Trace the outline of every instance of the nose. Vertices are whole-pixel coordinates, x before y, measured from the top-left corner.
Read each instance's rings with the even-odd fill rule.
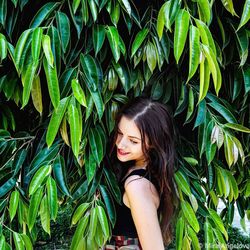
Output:
[[[125,149],[127,147],[127,143],[125,138],[123,137],[118,141],[117,146],[119,149]]]

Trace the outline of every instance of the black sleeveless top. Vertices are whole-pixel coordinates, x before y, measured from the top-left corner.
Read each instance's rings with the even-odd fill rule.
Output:
[[[114,227],[113,232],[112,234],[116,236],[126,236],[132,238],[136,238],[138,237],[135,225],[133,221],[133,220],[130,208],[129,208],[124,204],[122,199],[122,204],[116,204],[116,208],[117,218],[116,223]],[[135,169],[125,178],[121,180],[119,184],[120,186],[122,196],[122,198],[125,191],[124,186],[124,184],[128,177],[135,175],[138,175],[147,179],[150,181],[155,185],[156,182],[150,178],[148,172],[144,169]]]

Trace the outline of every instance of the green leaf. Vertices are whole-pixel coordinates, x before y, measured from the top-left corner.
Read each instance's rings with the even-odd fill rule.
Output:
[[[6,39],[4,35],[0,33],[0,61],[6,58],[7,54],[7,43]]]
[[[20,149],[17,153],[14,159],[13,165],[12,166],[12,170],[14,170],[14,176],[18,173],[22,166],[26,158],[27,154],[27,149]]]
[[[4,247],[6,247],[6,243],[5,236],[2,234],[1,233],[0,240],[0,249],[5,249],[3,250],[7,249]]]
[[[49,2],[42,6],[36,14],[32,20],[30,24],[30,28],[35,28],[39,26],[58,6],[62,3],[59,2]]]
[[[53,166],[53,171],[55,179],[57,183],[57,184],[62,192],[68,196],[70,196],[69,190],[67,186],[67,181],[66,177],[65,164],[64,159],[59,153],[55,160]]]
[[[35,174],[32,179],[29,186],[29,193],[30,197],[33,193],[35,193],[38,188],[40,187],[44,180],[48,175],[50,175],[52,169],[51,165],[46,165],[42,167],[35,173]]]
[[[188,80],[186,81],[189,81],[195,73],[198,67],[200,58],[200,45],[199,41],[200,37],[199,31],[195,26],[191,25],[190,24],[189,39],[189,48],[190,46],[189,55],[189,67]]]
[[[11,194],[10,198],[9,207],[10,220],[12,221],[16,213],[18,205],[19,199],[19,192],[17,191],[13,191]]]
[[[198,103],[204,99],[205,98],[209,88],[210,78],[210,72],[209,65],[207,59],[204,58],[200,63],[200,83],[199,94],[199,98]]]
[[[51,217],[51,219],[55,221],[57,216],[58,210],[58,204],[57,189],[55,180],[53,178],[49,177],[47,180],[46,184],[48,199],[48,204]]]
[[[59,129],[59,127],[61,123],[68,106],[69,101],[69,97],[66,97],[61,100],[60,99],[59,105],[57,109],[54,109],[52,116],[49,123],[48,128],[46,135],[46,142],[49,148],[51,146],[54,140]]]
[[[38,212],[38,210],[43,194],[43,187],[39,186],[35,193],[31,196],[31,198],[28,213],[28,227],[31,233],[31,231],[35,223]]]
[[[165,22],[165,8],[167,4],[168,6],[170,2],[169,1],[165,3],[161,6],[161,7],[158,14],[156,28],[157,26],[157,33],[160,40],[161,40],[163,33]]]
[[[179,217],[181,218],[178,218],[176,226],[176,249],[178,250],[182,250],[182,245],[184,230],[184,221],[183,217]]]
[[[43,50],[45,54],[45,56],[49,65],[49,66],[53,68],[54,66],[54,59],[51,47],[51,43],[50,38],[48,35],[42,35],[42,42]]]
[[[66,50],[70,40],[70,33],[71,35],[70,27],[70,23],[68,18],[66,14],[62,12],[58,11],[57,12],[56,16],[57,26],[59,30],[60,38],[63,52],[65,53]]]
[[[91,0],[88,0],[89,5],[90,9],[93,19],[93,20],[95,23],[97,19],[97,15],[98,13],[95,1]]]
[[[194,250],[199,250],[201,249],[198,237],[197,236],[193,229],[189,226],[187,227],[188,235],[191,239],[191,242]]]
[[[21,66],[20,61],[21,63],[21,58],[24,54],[24,50],[29,34],[30,36],[31,29],[27,29],[29,30],[26,30],[22,33],[17,42],[14,53],[14,62],[18,73],[20,74],[21,72]]]
[[[79,151],[80,141],[81,139],[79,121],[79,114],[76,105],[74,101],[71,101],[68,106],[69,123],[70,127],[70,137],[72,150],[76,158],[78,157]],[[72,98],[71,100],[73,100]]]
[[[26,250],[32,250],[33,248],[32,243],[29,237],[25,234],[20,234],[24,243]]]
[[[247,23],[250,18],[250,0],[245,0],[245,2],[243,10],[241,17],[240,23],[237,29],[238,30],[244,25]]]
[[[186,117],[185,122],[186,123],[190,121],[190,118],[192,118],[192,116],[194,109],[194,96],[192,88],[190,86],[189,91],[189,100],[187,113]]]
[[[205,249],[208,250],[212,248],[210,247],[214,244],[215,240],[214,242],[214,237],[212,227],[210,223],[208,221],[206,217],[206,222],[204,224],[204,228],[205,242],[206,246]]]
[[[88,224],[89,218],[91,216],[87,215],[89,216],[84,216],[80,221],[77,226],[76,230],[73,237],[71,245],[70,250],[75,250],[79,249],[78,246],[80,242],[84,235],[84,233]]]
[[[97,164],[93,155],[91,152],[90,148],[89,147],[89,152],[85,152],[85,153],[84,157],[85,165],[86,176],[87,178],[89,184],[93,178],[94,177],[97,165]]]
[[[0,198],[1,198],[13,188],[16,184],[16,180],[15,178],[11,178],[9,179],[1,186],[0,187]]]
[[[250,90],[250,65],[248,64],[246,65],[244,65],[243,69],[243,73],[245,88],[245,93],[247,94]]]
[[[106,239],[107,238],[109,237],[109,226],[106,214],[104,208],[101,206],[97,206],[97,212],[99,221],[101,225],[102,231]]]
[[[218,103],[210,102],[212,103],[208,103],[208,105],[212,107],[215,110],[221,115],[225,118],[225,120],[229,122],[230,123],[232,123],[237,124],[237,120],[236,119],[230,111],[222,105]]]
[[[95,235],[96,229],[98,218],[98,212],[97,207],[95,207],[91,209],[90,214],[89,232],[88,237],[90,238],[88,239],[93,239]]]
[[[149,31],[147,28],[143,28],[145,29],[140,30],[137,34],[133,42],[131,52],[131,57],[133,57],[135,53],[136,53],[138,49],[141,45],[147,36]]]
[[[225,127],[238,131],[248,133],[250,133],[250,129],[242,125],[234,123],[228,123],[224,124]]]
[[[36,61],[35,63],[29,64],[29,65],[25,74],[22,81],[24,86],[23,93],[22,104],[22,108],[24,108],[27,104],[29,100],[30,94],[32,87],[32,86],[36,72],[38,65]]]
[[[112,53],[116,63],[117,63],[120,57],[120,53],[119,40],[119,34],[117,28],[113,26],[106,26],[106,32],[110,46]]]
[[[32,34],[32,56],[34,61],[40,60],[39,59],[40,53],[42,41],[43,33],[43,29],[39,27],[37,28],[35,28]]]
[[[120,3],[121,1],[125,9],[129,15],[130,17],[132,13],[132,10],[130,4],[128,0],[120,0]]]
[[[208,0],[198,0],[199,13],[201,17],[200,19],[204,20],[207,23],[209,23],[211,16],[211,9],[210,4]]]
[[[208,46],[204,45],[202,45],[202,49],[203,49],[205,55],[208,62],[209,68],[212,74],[214,85],[215,90],[217,95],[218,95],[220,88],[221,88],[222,80],[221,74],[218,63],[216,59],[216,57],[212,50]]]
[[[88,55],[85,55],[81,54],[81,65],[84,72],[84,75],[86,79],[86,82],[87,86],[92,90],[90,91],[96,91],[98,87],[99,82],[100,82],[102,77],[102,73],[101,70],[100,70],[96,60],[91,56],[87,54]]]
[[[106,207],[108,216],[110,221],[113,227],[115,225],[116,219],[116,212],[114,204],[107,189],[104,185],[100,185],[99,187]]]
[[[59,107],[60,99],[60,93],[58,81],[57,72],[56,67],[51,67],[46,59],[44,57],[43,64],[46,76],[48,87],[50,97],[54,108],[57,109],[58,105]]]
[[[183,9],[179,11],[177,17],[175,21],[174,42],[174,56],[176,60],[176,61],[178,65],[179,60],[185,46],[187,36],[188,32],[189,22],[190,16],[188,12],[185,10]]]
[[[24,247],[24,243],[20,234],[16,232],[13,232],[13,236],[16,249],[17,250],[22,250],[26,249]]]
[[[100,164],[100,163],[102,159],[104,154],[103,150],[102,139],[97,129],[94,129],[90,128],[88,136],[89,140],[89,144],[90,144],[91,151],[97,163]]]
[[[36,109],[40,114],[41,117],[41,115],[43,110],[42,95],[41,89],[40,78],[39,76],[35,76],[33,80],[31,91],[31,95],[33,103],[33,104]]]
[[[74,15],[75,14],[81,2],[81,0],[73,0],[72,6],[73,10]]]
[[[5,25],[7,14],[7,2],[6,0],[2,0],[0,3],[0,25],[1,23],[4,28],[5,26]]]
[[[233,16],[236,15],[237,16],[236,12],[235,12],[233,4],[233,0],[221,0],[223,4],[227,11],[229,11]]]
[[[116,28],[117,26],[118,21],[119,23],[120,15],[120,5],[118,1],[117,2],[113,4],[111,14],[110,12],[110,17],[112,22],[115,26]]]
[[[82,106],[87,107],[86,97],[84,92],[78,80],[76,79],[72,79],[71,84],[73,92],[74,95],[76,99]]]
[[[157,62],[157,52],[155,47],[153,43],[152,42],[148,42],[146,46],[146,51],[147,63],[149,68],[152,73],[153,73],[154,70],[156,66]]]
[[[200,228],[199,223],[195,215],[194,211],[191,206],[188,202],[183,200],[181,203],[181,208],[185,217],[190,225],[194,230],[197,234],[199,232]]]
[[[47,232],[50,236],[50,213],[49,208],[47,195],[45,194],[42,200],[41,201],[39,213],[40,215],[41,223],[42,227],[46,233]]]
[[[174,176],[176,182],[178,186],[186,195],[190,196],[191,194],[190,186],[187,180],[187,178],[183,172],[181,171],[177,171]]]
[[[208,208],[208,209],[210,216],[216,225],[219,229],[224,235],[226,239],[227,241],[228,239],[228,235],[226,230],[223,224],[223,222],[221,218],[217,213],[217,212],[210,208]]]
[[[74,213],[72,217],[71,225],[73,225],[77,224],[77,223],[81,218],[83,215],[87,210],[90,206],[90,203],[84,203],[79,206],[77,208]]]
[[[92,36],[95,53],[95,57],[96,56],[102,47],[105,39],[105,29],[104,25],[97,25],[93,26]]]

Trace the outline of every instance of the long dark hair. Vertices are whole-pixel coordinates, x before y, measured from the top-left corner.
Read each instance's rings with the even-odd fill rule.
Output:
[[[164,243],[167,244],[171,241],[172,237],[171,222],[174,212],[174,200],[175,196],[174,177],[175,151],[174,134],[174,130],[172,118],[166,106],[158,102],[150,100],[151,99],[140,97],[136,97],[123,106],[116,116],[113,138],[113,144],[111,152],[114,152],[115,143],[117,136],[118,125],[121,118],[123,116],[134,121],[140,131],[142,139],[142,150],[148,163],[147,168],[149,173],[157,182],[157,187],[160,198],[160,205],[158,210],[160,218],[160,222]],[[146,148],[146,136],[148,137],[149,144]]]

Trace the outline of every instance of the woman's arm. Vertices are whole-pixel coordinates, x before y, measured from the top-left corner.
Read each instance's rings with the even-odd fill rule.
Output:
[[[125,195],[127,199],[132,215],[136,228],[141,245],[144,250],[164,250],[164,246],[161,232],[157,214],[157,204],[156,199],[160,200],[155,190],[155,188],[151,182],[144,178],[138,178],[138,176],[131,176],[126,180],[125,187]]]

